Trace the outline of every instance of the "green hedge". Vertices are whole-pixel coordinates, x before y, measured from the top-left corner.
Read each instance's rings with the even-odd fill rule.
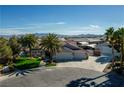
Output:
[[[28,69],[38,67],[40,64],[40,59],[36,58],[31,59],[29,58],[20,58],[18,59],[17,60],[17,61],[14,66],[15,68],[20,69]]]

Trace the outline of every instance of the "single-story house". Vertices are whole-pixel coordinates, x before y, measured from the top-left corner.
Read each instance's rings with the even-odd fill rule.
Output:
[[[110,45],[107,43],[101,43],[103,44],[98,44],[96,47],[100,49],[101,53],[101,55],[110,55],[111,57],[112,53],[112,48],[108,46]],[[115,56],[119,56],[121,54],[117,52],[118,51],[114,49],[114,52]]]
[[[73,38],[69,38],[68,40],[72,40],[77,42],[79,45],[80,46],[85,46],[91,44],[100,44],[104,42],[104,40],[100,38],[95,37],[97,38],[78,38],[80,37],[76,38],[77,37]]]
[[[86,38],[89,40],[89,44],[100,44],[105,42],[103,39],[99,38]]]
[[[32,57],[41,57],[41,56],[43,52],[44,51],[40,49],[42,48],[33,48],[32,47],[31,52]],[[19,55],[22,56],[29,56],[30,55],[30,51],[27,47],[27,49],[23,50],[22,49]]]
[[[87,58],[87,54],[86,51],[83,50],[77,46],[76,45],[75,41],[65,41],[62,47],[61,46],[61,51],[55,55],[53,57],[54,60],[59,61],[69,61],[82,60]]]

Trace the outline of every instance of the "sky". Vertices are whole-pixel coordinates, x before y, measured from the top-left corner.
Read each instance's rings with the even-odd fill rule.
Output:
[[[0,35],[13,35],[31,33],[52,33],[68,35],[90,34],[104,34],[106,29],[112,26],[112,27],[116,28],[116,29],[120,27],[124,27],[124,6],[116,6],[118,5],[113,6],[109,6],[105,5],[101,6],[85,5],[61,5],[36,5],[33,6],[29,5],[22,6],[22,5],[17,6],[11,5],[12,6],[6,5],[7,6],[1,5],[0,6]]]

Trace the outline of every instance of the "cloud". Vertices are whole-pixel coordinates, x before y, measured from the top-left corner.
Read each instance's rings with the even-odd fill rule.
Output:
[[[75,26],[71,27],[68,29],[66,29],[60,32],[60,34],[74,35],[85,34],[103,34],[104,32],[104,30],[101,26],[97,25],[90,25],[86,26]]]
[[[92,30],[93,31],[97,29],[101,29],[102,28],[98,25],[90,25],[86,26],[74,26],[69,29],[72,30]]]
[[[0,30],[0,35],[10,35],[14,34],[15,35],[19,34],[34,33],[38,33],[43,32],[41,33],[48,32],[52,32],[58,30],[59,31],[61,27],[57,26],[58,25],[63,25],[67,23],[60,21],[59,22],[55,22],[43,23],[29,24],[25,25],[22,27],[16,27],[2,28]]]
[[[64,22],[56,22],[58,23],[54,23],[60,25],[67,24]]]
[[[82,26],[75,26],[77,25],[73,26],[67,25],[63,27],[64,26],[57,26],[57,25],[66,24],[67,23],[61,22],[57,22],[53,24],[58,24],[56,25],[50,25],[52,26],[46,25],[48,26],[42,26],[39,24],[34,24],[30,25],[32,24],[22,27],[16,27],[0,29],[0,34],[7,34],[5,35],[9,34],[10,35],[15,34],[15,35],[19,34],[34,33],[51,33],[62,34],[71,35],[86,34],[101,34],[99,33],[104,32],[102,27],[98,25],[94,25]]]
[[[66,22],[60,21],[58,22],[51,22],[43,23],[39,23],[27,24],[29,26],[33,26],[38,27],[41,26],[39,27],[44,26],[51,26],[56,25],[54,26],[58,25],[62,25],[66,24]]]
[[[16,28],[15,29],[13,28],[14,29],[10,28],[11,29],[8,28],[6,29],[0,29],[0,35],[14,35],[23,34],[32,33],[29,31],[23,31]]]
[[[89,25],[89,27],[94,28],[100,28],[100,26],[98,25]]]

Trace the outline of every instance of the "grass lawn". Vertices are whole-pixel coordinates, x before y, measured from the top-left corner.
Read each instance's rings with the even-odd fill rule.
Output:
[[[22,58],[18,58],[14,66],[15,68],[20,69],[28,69],[32,68],[39,67],[41,59],[37,58],[26,58],[20,57]]]

